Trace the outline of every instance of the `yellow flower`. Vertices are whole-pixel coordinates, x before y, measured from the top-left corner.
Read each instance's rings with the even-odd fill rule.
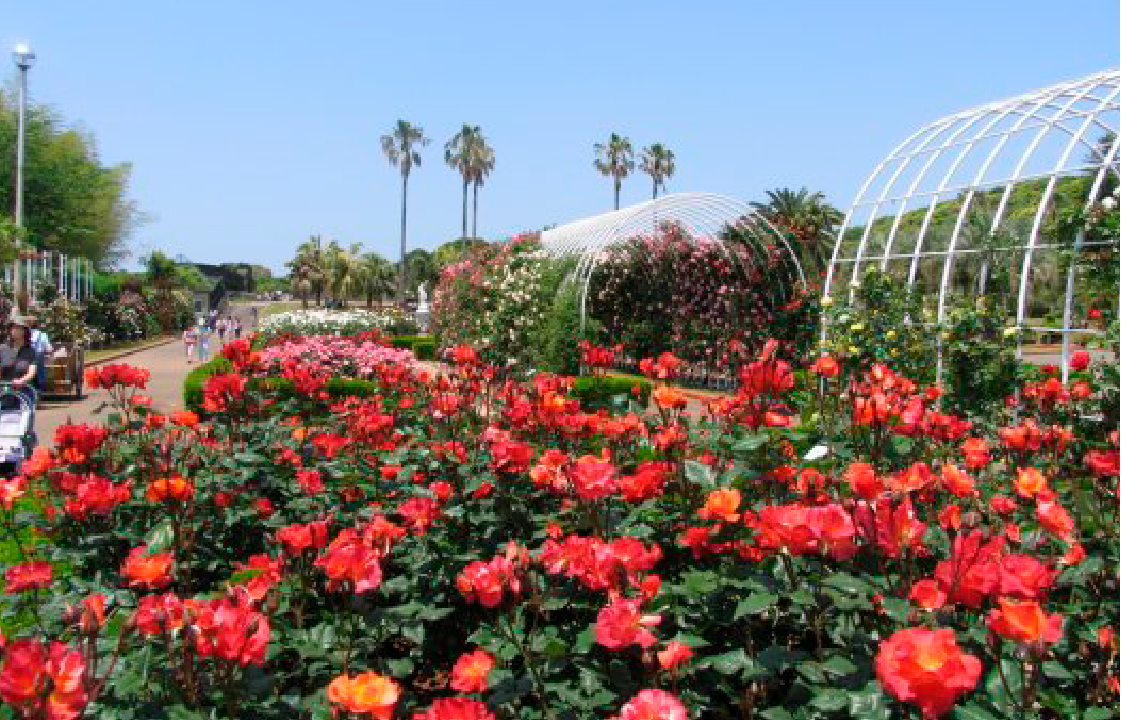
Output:
[[[820,301],[820,305],[823,307],[828,307],[833,304],[833,299],[829,296],[823,296]]]
[[[1007,327],[1003,332],[1004,337],[1010,337],[1018,332],[1018,327]]]
[[[891,340],[895,338],[896,334],[895,330],[889,330],[886,334],[886,339]]]
[[[860,354],[860,350],[858,347],[854,346],[850,346],[848,349],[850,355],[856,355]]]
[[[864,329],[864,325],[861,323],[857,323],[850,326],[850,330],[854,332],[860,331]]]

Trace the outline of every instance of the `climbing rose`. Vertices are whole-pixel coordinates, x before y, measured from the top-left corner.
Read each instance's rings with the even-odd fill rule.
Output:
[[[493,667],[494,661],[493,656],[482,650],[477,650],[471,653],[465,653],[460,656],[454,665],[451,685],[453,689],[463,692],[484,692],[487,688],[487,677]]]
[[[343,675],[333,679],[327,689],[328,700],[333,704],[341,705],[347,712],[357,715],[366,715],[382,720],[391,720],[400,692],[399,686],[391,679],[373,672],[367,672],[355,676]]]
[[[981,663],[976,657],[964,653],[956,646],[954,631],[949,629],[908,628],[896,632],[881,644],[875,663],[877,678],[890,695],[901,701],[917,705],[925,718],[936,718],[948,712],[954,704],[957,695],[975,688],[981,673]]]

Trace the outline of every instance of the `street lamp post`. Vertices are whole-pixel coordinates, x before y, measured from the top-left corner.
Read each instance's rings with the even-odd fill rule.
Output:
[[[20,73],[18,103],[17,148],[17,161],[16,168],[14,221],[17,227],[22,228],[23,224],[23,177],[25,120],[27,89],[27,73],[37,57],[26,43],[18,43],[14,49],[13,54],[13,59]],[[16,237],[17,257],[14,264],[13,281],[13,288],[18,303],[20,288],[20,267],[19,248],[20,238]]]

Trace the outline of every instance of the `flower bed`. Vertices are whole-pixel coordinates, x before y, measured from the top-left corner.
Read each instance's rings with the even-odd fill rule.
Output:
[[[263,371],[279,375],[285,365],[297,362],[312,372],[329,376],[366,379],[374,376],[378,367],[384,363],[398,363],[409,365],[414,362],[413,352],[408,349],[395,349],[375,340],[352,336],[320,335],[306,335],[293,339],[281,339],[259,351],[258,358]]]
[[[386,330],[404,321],[404,316],[398,309],[374,312],[359,310],[349,311],[327,310],[302,310],[275,314],[261,319],[257,330],[263,341],[268,341],[283,334],[298,335],[351,334],[376,330]]]
[[[876,718],[933,717],[1100,718],[1118,715],[1118,417],[1092,421],[1102,400],[1089,367],[1065,385],[1049,375],[1021,388],[1022,405],[970,421],[938,412],[938,390],[917,386],[882,365],[859,369],[840,358],[815,358],[800,370],[773,356],[774,344],[740,369],[738,394],[712,402],[704,419],[684,415],[685,396],[665,384],[652,391],[655,413],[615,406],[587,413],[569,393],[572,380],[543,375],[519,384],[463,346],[452,351],[455,373],[435,378],[402,362],[377,365],[368,398],[330,398],[324,377],[295,360],[283,370],[289,391],[278,396],[246,341],[225,347],[231,371],[203,382],[206,424],[190,413],[156,418],[133,399],[147,375],[123,365],[96,370],[89,385],[109,388],[122,417],[111,429],[64,425],[53,449],[29,462],[26,477],[0,483],[7,528],[40,526],[53,543],[26,549],[6,570],[5,612],[26,622],[7,639],[0,665],[0,699],[31,717],[150,718],[601,718]],[[641,365],[658,382],[673,380],[682,362],[665,354]],[[29,515],[20,498],[41,490],[49,510]]]

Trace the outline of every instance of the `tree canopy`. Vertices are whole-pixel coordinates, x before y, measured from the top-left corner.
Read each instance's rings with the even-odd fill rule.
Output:
[[[93,134],[66,125],[58,113],[46,105],[29,104],[26,111],[23,216],[26,233],[25,240],[33,246],[89,259],[104,267],[112,267],[128,256],[127,241],[131,232],[144,218],[127,194],[131,164],[106,165],[99,159]],[[17,128],[16,100],[13,94],[0,92],[0,157],[14,158],[16,154]],[[0,208],[8,214],[14,210],[15,163],[0,163]]]

